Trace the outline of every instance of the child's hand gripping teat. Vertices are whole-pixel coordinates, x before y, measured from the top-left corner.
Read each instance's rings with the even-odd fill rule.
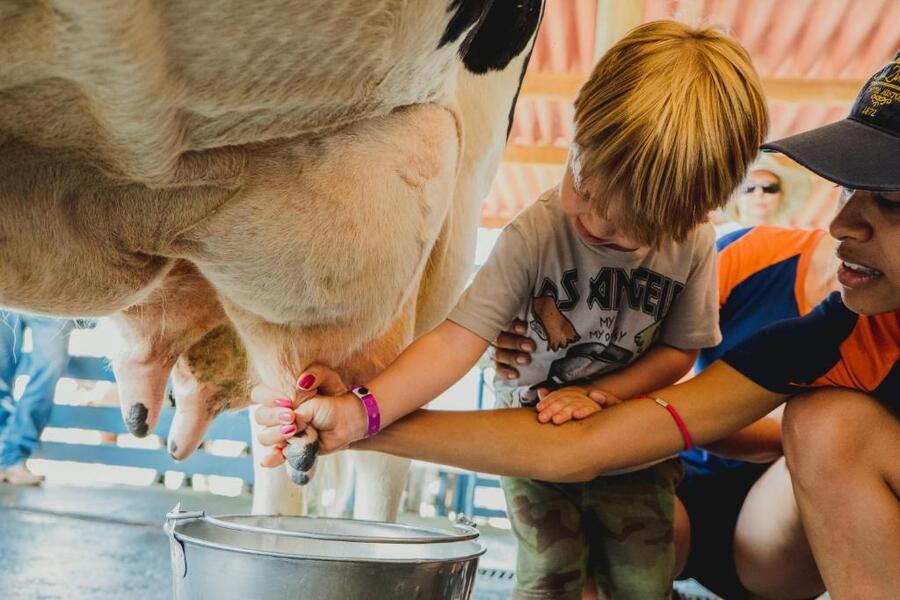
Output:
[[[353,394],[347,393],[347,387],[336,372],[324,366],[312,366],[298,378],[296,395],[293,401],[264,385],[257,386],[252,390],[251,397],[254,403],[260,404],[254,415],[256,422],[265,428],[256,436],[261,445],[273,446],[273,451],[260,462],[263,466],[274,467],[284,462],[290,479],[299,485],[307,484],[314,474],[315,460],[319,452],[326,453],[342,449],[365,435],[366,415],[359,401]]]

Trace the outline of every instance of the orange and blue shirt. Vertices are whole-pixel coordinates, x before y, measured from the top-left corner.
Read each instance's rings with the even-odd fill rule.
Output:
[[[839,293],[835,292],[806,316],[773,324],[746,340],[723,357],[725,362],[759,385],[773,392],[788,394],[799,393],[813,387],[831,386],[842,387],[866,392],[881,402],[896,414],[900,414],[900,310],[871,316],[857,314],[844,305]]]
[[[723,236],[717,243],[719,251],[720,321],[723,337],[721,345],[701,351],[697,368],[702,368],[720,358],[759,385],[775,392],[790,394],[821,386],[837,386],[868,392],[896,413],[900,413],[900,311],[871,316],[855,314],[843,304],[839,293],[834,293],[813,309],[806,304],[803,286],[813,252],[826,233],[822,231],[805,231],[759,226]],[[699,447],[681,454],[685,464],[687,478],[709,476],[740,466],[745,462],[714,456]]]
[[[753,334],[778,321],[796,318],[809,312],[813,308],[807,305],[804,284],[812,254],[827,232],[820,230],[807,231],[766,226],[757,226],[736,231],[722,236],[717,242],[718,255],[720,327],[723,339],[719,345],[702,350],[696,364],[697,372],[703,369],[743,342]],[[710,454],[701,447],[680,453],[685,463],[687,478],[709,475],[743,465],[744,461],[723,458]]]
[[[702,370],[755,332],[779,320],[799,317],[813,309],[806,302],[804,284],[813,252],[827,232],[820,230],[799,230],[765,226],[737,230],[720,238],[717,242],[718,251],[720,324],[723,340],[718,346],[702,350],[697,363],[697,371]]]

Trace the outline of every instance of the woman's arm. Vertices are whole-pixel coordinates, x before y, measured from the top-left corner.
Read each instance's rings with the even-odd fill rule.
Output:
[[[587,481],[603,473],[672,456],[684,448],[681,434],[667,411],[651,400],[635,400],[612,407],[581,421],[574,421],[558,427],[549,427],[536,421],[533,409],[455,412],[419,411],[398,422],[378,435],[353,445],[359,449],[374,450],[483,472],[561,482]],[[786,398],[760,387],[720,360],[690,381],[663,389],[655,394],[676,407],[696,444],[704,444],[721,438],[762,417]]]
[[[699,352],[679,350],[668,346],[661,345],[652,349],[626,368],[601,377],[584,388],[603,391],[617,398],[631,398],[668,385],[687,373]],[[705,445],[706,449],[719,456],[759,463],[770,462],[782,456],[780,417],[770,415],[718,441]],[[521,361],[526,364],[530,361],[533,342],[523,335],[526,330],[524,322],[513,321],[510,331],[502,332],[495,343],[494,366],[499,374],[513,378],[519,375],[515,367]],[[672,363],[666,358],[672,353],[681,353],[682,357],[674,354]]]

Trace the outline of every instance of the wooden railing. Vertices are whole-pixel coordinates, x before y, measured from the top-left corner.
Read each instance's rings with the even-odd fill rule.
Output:
[[[34,457],[51,460],[146,468],[162,473],[172,471],[183,473],[188,477],[198,474],[236,477],[251,485],[253,481],[252,458],[249,454],[251,431],[246,410],[222,414],[213,421],[206,435],[205,440],[231,440],[246,443],[249,449],[240,456],[232,457],[209,454],[201,447],[185,460],[176,462],[167,454],[165,442],[175,411],[167,406],[162,410],[154,431],[163,440],[159,447],[151,448],[124,447],[113,443],[90,444],[55,441],[44,441]],[[128,433],[119,408],[108,406],[79,406],[56,403],[48,427],[64,429],[92,430],[112,434]],[[440,473],[441,491],[438,495],[439,503],[445,498],[448,484],[456,484],[450,506],[455,512],[479,517],[505,517],[505,511],[479,506],[476,502],[476,491],[480,488],[499,488],[499,479],[474,473],[445,470]],[[106,359],[87,356],[72,356],[63,376],[81,380],[114,382],[115,378]],[[484,401],[484,375],[482,371],[479,382],[477,407],[481,409]],[[22,367],[30,358],[30,354],[24,353]],[[439,512],[445,512],[444,506],[438,506]]]
[[[201,448],[184,461],[176,462],[167,454],[165,442],[174,414],[174,408],[167,407],[162,410],[154,432],[164,440],[158,448],[131,448],[109,443],[91,444],[44,441],[34,458],[148,468],[159,472],[172,471],[180,472],[190,477],[196,474],[237,477],[248,483],[253,483],[252,459],[247,452],[235,457],[213,455]],[[53,428],[92,430],[115,434],[128,433],[118,407],[55,404],[48,426]],[[250,444],[251,432],[246,410],[219,415],[212,423],[206,435],[205,440],[232,440]],[[115,382],[114,377],[106,359],[86,356],[72,356],[64,376],[82,380],[106,381]],[[31,359],[27,352],[23,357],[23,362]]]

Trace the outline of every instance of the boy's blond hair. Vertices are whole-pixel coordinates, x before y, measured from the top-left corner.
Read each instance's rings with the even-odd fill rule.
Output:
[[[591,193],[591,201],[598,214],[606,216],[611,201],[623,202],[616,212],[617,225],[644,244],[657,244],[667,237],[681,242],[694,227],[706,220],[709,211],[723,206],[736,186],[740,184],[766,135],[768,122],[766,105],[758,77],[746,51],[733,39],[713,28],[693,28],[674,21],[651,21],[632,30],[600,59],[575,101],[575,141],[582,149],[582,169]]]

